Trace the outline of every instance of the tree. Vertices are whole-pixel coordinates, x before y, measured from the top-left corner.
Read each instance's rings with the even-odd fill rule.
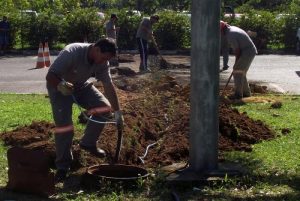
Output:
[[[167,8],[169,9],[182,11],[183,10],[190,10],[191,0],[158,0],[159,2],[160,7]]]

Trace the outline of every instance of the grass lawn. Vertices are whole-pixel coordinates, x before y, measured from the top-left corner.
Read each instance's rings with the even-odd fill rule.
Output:
[[[197,183],[175,185],[171,187],[164,181],[164,177],[156,172],[155,176],[150,177],[148,180],[139,182],[136,189],[126,189],[121,186],[115,185],[109,185],[98,192],[87,192],[83,191],[58,193],[54,200],[172,200],[171,192],[175,192],[181,200],[250,200],[273,201],[290,200],[296,201],[300,200],[300,160],[298,160],[300,155],[300,126],[299,128],[300,115],[299,111],[300,105],[300,97],[296,96],[281,96],[280,95],[266,95],[270,99],[276,100],[282,102],[282,108],[271,108],[271,103],[248,103],[244,105],[234,106],[241,112],[246,112],[251,118],[261,120],[276,132],[277,138],[254,145],[252,152],[228,152],[225,156],[228,161],[232,161],[243,165],[247,170],[248,174],[238,178],[227,178],[220,182],[211,182],[205,185]],[[19,126],[31,124],[32,121],[44,120],[52,122],[52,115],[48,98],[43,95],[34,95],[0,94],[0,132],[11,130]],[[7,147],[0,143],[0,200],[42,200],[40,198],[12,193],[8,193],[3,190],[7,181],[7,162],[6,155]],[[75,107],[73,116],[77,117],[79,110]],[[82,129],[82,126],[76,124],[76,129]]]

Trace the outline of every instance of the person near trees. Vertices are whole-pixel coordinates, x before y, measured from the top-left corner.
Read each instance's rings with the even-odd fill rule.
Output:
[[[155,22],[156,24],[159,20],[159,16],[157,15],[152,15],[150,18],[148,17],[143,18],[138,28],[136,36],[139,51],[140,55],[140,64],[139,69],[141,72],[145,72],[150,71],[150,70],[147,65],[148,49],[148,43],[151,39],[155,44],[157,47],[153,34],[152,26]]]
[[[118,20],[118,18],[116,14],[111,14],[110,20],[106,23],[105,27],[106,33],[106,37],[114,39],[116,44],[117,44],[117,32],[119,31],[119,27],[115,27],[117,26],[115,25],[117,20]]]
[[[6,50],[7,50],[7,48],[9,44],[9,36],[10,24],[9,24],[7,16],[3,16],[3,20],[1,21],[0,22],[0,55],[4,55]]]
[[[254,58],[257,53],[257,50],[253,42],[249,36],[245,31],[240,28],[235,26],[231,26],[227,23],[223,21],[220,21],[220,29],[222,37],[224,37],[220,39],[226,40],[226,43],[232,48],[235,55],[235,62],[233,66],[233,70],[232,74],[234,79],[235,93],[228,97],[231,99],[240,99],[244,97],[250,97],[251,95],[250,87],[249,86],[246,75],[252,62]],[[225,48],[225,51],[229,51],[229,48]]]
[[[108,38],[104,38],[92,44],[86,43],[75,43],[67,45],[59,54],[55,61],[52,63],[46,76],[47,88],[52,108],[53,117],[55,122],[55,131],[56,165],[57,169],[55,177],[56,182],[61,182],[66,178],[73,158],[71,149],[74,133],[74,128],[72,120],[72,105],[75,103],[87,110],[86,114],[89,118],[83,135],[79,143],[79,147],[98,157],[106,157],[105,151],[97,147],[97,141],[111,112],[114,111],[114,117],[118,127],[122,129],[123,123],[123,118],[119,103],[118,98],[110,73],[107,61],[116,55],[116,46],[114,41]],[[102,83],[106,97],[87,79],[93,76]]]

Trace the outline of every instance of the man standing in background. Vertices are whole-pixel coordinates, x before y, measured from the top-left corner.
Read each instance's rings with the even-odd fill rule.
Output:
[[[158,22],[159,20],[159,16],[157,15],[153,15],[149,18],[143,18],[143,19],[140,24],[138,29],[137,32],[136,36],[139,50],[141,62],[140,63],[139,69],[141,72],[145,72],[150,71],[148,68],[147,64],[148,50],[148,42],[151,40],[156,44],[153,34],[152,26],[153,24]]]
[[[9,35],[10,25],[8,21],[6,16],[3,16],[3,19],[0,23],[0,55],[4,55],[6,50],[9,43]]]
[[[227,40],[229,47],[232,48],[236,58],[233,66],[233,70],[232,74],[234,79],[235,92],[228,98],[233,99],[240,99],[246,97],[250,97],[251,93],[249,85],[247,80],[246,75],[252,62],[254,58],[257,53],[257,50],[253,42],[249,36],[245,31],[240,28],[235,26],[231,26],[224,21],[220,21],[221,40]],[[225,48],[225,50],[229,51],[229,48]],[[227,54],[229,53],[224,53]]]
[[[106,31],[106,37],[114,39],[114,40],[117,45],[117,32],[119,31],[119,27],[116,27],[115,24],[118,19],[117,15],[115,14],[111,14],[111,17],[109,21],[107,22],[105,27]]]

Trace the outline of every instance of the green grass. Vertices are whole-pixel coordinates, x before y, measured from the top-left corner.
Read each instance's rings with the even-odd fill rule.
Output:
[[[0,118],[1,123],[0,127],[0,131],[11,130],[17,126],[21,126],[26,124],[30,124],[34,120],[46,120],[50,121],[52,117],[50,108],[49,101],[44,95],[25,95],[5,94],[1,94],[0,99],[0,111],[1,115]]]
[[[268,141],[262,142],[253,146],[253,151],[249,153],[241,152],[233,152],[227,153],[227,159],[229,159],[245,165],[249,169],[251,177],[257,177],[256,181],[249,182],[254,185],[259,194],[264,194],[263,198],[266,194],[274,196],[271,200],[300,200],[300,159],[300,143],[299,139],[300,135],[300,129],[299,125],[300,117],[299,111],[300,105],[300,96],[282,96],[268,95],[269,98],[283,103],[281,108],[275,109],[271,107],[271,103],[248,103],[245,105],[235,107],[241,112],[245,112],[253,119],[261,120],[267,124],[272,129],[276,132],[278,138]],[[291,132],[287,134],[282,134],[282,129],[287,129]]]
[[[228,152],[225,157],[228,161],[232,161],[242,165],[248,172],[241,177],[224,179],[222,182],[210,182],[205,185],[198,183],[178,184],[173,186],[167,185],[163,177],[157,171],[155,176],[138,185],[137,189],[133,188],[127,189],[117,185],[107,185],[102,190],[92,192],[82,191],[70,192],[66,191],[59,193],[55,198],[59,200],[167,200],[171,200],[171,192],[175,191],[181,200],[214,200],[218,201],[239,200],[271,200],[278,201],[285,200],[296,201],[300,200],[300,135],[300,115],[299,111],[300,105],[300,97],[296,96],[285,96],[265,95],[269,98],[280,101],[283,103],[281,108],[275,109],[271,108],[271,103],[249,103],[239,106],[235,106],[240,112],[246,112],[251,118],[261,120],[276,132],[277,136],[275,139],[262,142],[253,146],[253,152]],[[0,129],[1,132],[14,129],[18,126],[29,124],[34,120],[44,120],[52,122],[52,115],[48,98],[43,95],[34,95],[0,94],[0,110],[1,114],[0,119],[1,124]],[[7,181],[7,162],[6,155],[7,147],[0,144],[0,201],[2,190]],[[37,199],[30,199],[25,195],[20,196],[13,193],[5,199],[26,200],[39,200]],[[289,129],[291,133],[285,134],[281,133],[282,129]],[[76,107],[74,113],[74,117],[80,112]],[[82,127],[76,124],[76,129],[82,129]]]
[[[36,94],[0,94],[0,114],[1,112],[0,120],[1,124],[0,125],[0,132],[12,130],[18,126],[28,125],[32,123],[32,121],[39,121],[43,120],[53,122],[51,108],[48,97],[46,95]],[[75,119],[80,112],[78,108],[74,106],[73,115],[73,121],[76,123]],[[80,130],[82,129],[82,126],[78,124],[75,124],[76,128]]]
[[[19,43],[13,46],[12,49],[19,50],[34,50],[38,48],[38,45],[37,47],[33,47],[28,44],[23,44],[23,48],[21,42],[19,42]],[[56,43],[51,46],[51,50],[61,50],[68,44],[62,43]]]
[[[1,169],[0,174],[0,185],[2,186],[6,184],[7,178],[7,168],[8,170],[7,163],[7,159],[6,155],[7,149],[4,145],[3,147],[3,143],[0,143],[0,171]]]
[[[254,151],[250,155],[258,160],[263,161],[263,165],[257,166],[256,171],[262,173],[262,172],[276,174],[285,174],[287,177],[297,173],[300,166],[300,156],[300,140],[299,142],[300,130],[299,124],[300,120],[300,115],[299,111],[300,105],[300,99],[296,96],[270,96],[275,100],[282,102],[283,104],[281,108],[274,109],[271,107],[271,103],[264,104],[258,103],[247,104],[243,106],[237,107],[241,112],[245,112],[253,119],[261,119],[271,128],[275,131],[278,136],[275,140],[267,141],[254,145]],[[287,129],[291,132],[287,134],[282,134],[282,129]]]

